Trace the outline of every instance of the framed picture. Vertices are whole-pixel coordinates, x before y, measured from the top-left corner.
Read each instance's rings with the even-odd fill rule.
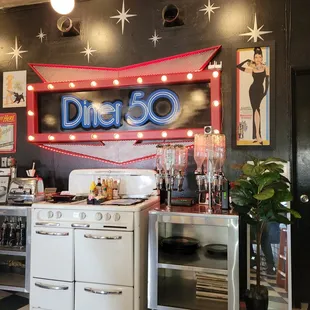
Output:
[[[16,151],[16,127],[17,117],[16,113],[0,113],[0,153],[15,153]]]
[[[235,102],[234,107],[236,118],[235,117],[234,135],[233,139],[237,147],[255,147],[259,148],[266,147],[271,148],[274,138],[274,112],[275,106],[274,95],[275,91],[274,83],[275,79],[274,56],[274,43],[266,43],[262,41],[254,44],[249,44],[237,47],[234,56],[234,72],[235,80],[233,93],[235,97]]]
[[[27,81],[26,83],[27,70],[19,71],[3,72],[3,108],[11,108],[26,107],[26,87]]]
[[[5,204],[6,202],[8,190],[9,184],[9,176],[0,176],[0,204]]]

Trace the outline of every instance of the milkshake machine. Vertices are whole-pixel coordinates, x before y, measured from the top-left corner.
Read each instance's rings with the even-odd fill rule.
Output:
[[[219,213],[223,209],[228,209],[229,202],[228,199],[228,182],[223,173],[223,167],[226,157],[226,142],[225,135],[221,134],[196,134],[194,140],[194,159],[198,168],[195,172],[199,195],[198,202],[200,204],[208,205],[208,212],[213,213]]]
[[[183,145],[158,145],[156,149],[156,163],[157,167],[156,182],[158,190],[167,190],[167,206],[171,208],[172,191],[183,191],[183,183],[184,179],[185,171],[187,167],[187,148]]]

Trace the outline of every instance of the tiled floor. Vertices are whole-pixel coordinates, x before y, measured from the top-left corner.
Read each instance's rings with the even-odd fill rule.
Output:
[[[8,292],[2,291],[0,291],[0,302],[4,300],[4,299],[9,297],[13,295],[12,294]],[[14,309],[9,308],[11,309],[0,309],[3,310],[29,310],[29,305],[27,305],[20,308]],[[16,294],[19,296],[25,297],[25,294]]]

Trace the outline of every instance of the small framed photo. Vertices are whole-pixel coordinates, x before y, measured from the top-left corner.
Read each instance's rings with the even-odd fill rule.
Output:
[[[5,204],[7,199],[8,190],[10,177],[8,176],[0,176],[0,204]]]
[[[260,148],[264,147],[271,148],[274,138],[274,129],[275,123],[274,116],[275,102],[274,98],[275,90],[274,43],[266,43],[262,41],[254,44],[247,44],[236,48],[234,55],[234,71],[235,81],[233,94],[235,94],[234,106],[235,124],[233,141],[236,147],[255,147]]]

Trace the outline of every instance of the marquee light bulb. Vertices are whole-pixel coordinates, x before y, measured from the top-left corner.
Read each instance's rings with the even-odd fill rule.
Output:
[[[143,82],[143,80],[140,76],[138,79],[137,77],[137,82],[140,84],[144,83]]]
[[[217,129],[215,129],[214,132],[214,134],[219,134],[221,132]]]
[[[71,82],[70,84],[69,82],[69,87],[72,88],[76,87],[75,86],[75,84]]]
[[[30,85],[26,88],[30,91],[33,91],[34,89],[35,88],[31,85]]]
[[[118,134],[114,134],[114,138],[117,139],[121,138],[120,137],[120,135]]]
[[[54,89],[54,86],[52,84],[48,84],[47,88],[48,86],[48,89]]]
[[[140,131],[137,135],[138,138],[143,138],[143,133],[141,132]]]
[[[28,140],[30,141],[34,141],[35,139],[35,137],[30,135],[29,137],[28,135]]]
[[[213,71],[212,76],[213,74],[214,79],[215,78],[219,77],[219,72],[217,71]]]
[[[97,139],[98,138],[97,134],[94,134],[90,137],[93,139]]]
[[[165,132],[161,132],[163,133],[161,134],[163,138],[166,138],[168,136],[167,132],[163,131]]]
[[[34,116],[34,112],[30,110],[27,112],[29,116]]]
[[[51,0],[51,5],[54,10],[58,13],[64,15],[66,15],[72,12],[75,6],[75,0]]]
[[[55,137],[51,135],[47,137],[49,138],[48,139],[51,141],[55,140]]]
[[[165,75],[164,74],[161,78],[162,81],[165,82],[167,81],[167,76]]]
[[[192,137],[193,135],[193,131],[192,130],[188,130],[187,133],[187,134],[188,137]]]
[[[221,104],[220,103],[218,100],[214,100],[216,101],[213,101],[213,105],[216,107],[217,107]]]
[[[92,87],[96,87],[97,86],[97,82],[96,81],[92,81],[91,84]]]
[[[187,75],[187,79],[190,80],[192,80],[193,76],[193,74],[192,73],[188,73]]]
[[[113,83],[115,85],[119,85],[119,81],[118,80],[114,80]]]
[[[70,135],[69,138],[71,140],[75,140],[76,137],[74,135]]]

